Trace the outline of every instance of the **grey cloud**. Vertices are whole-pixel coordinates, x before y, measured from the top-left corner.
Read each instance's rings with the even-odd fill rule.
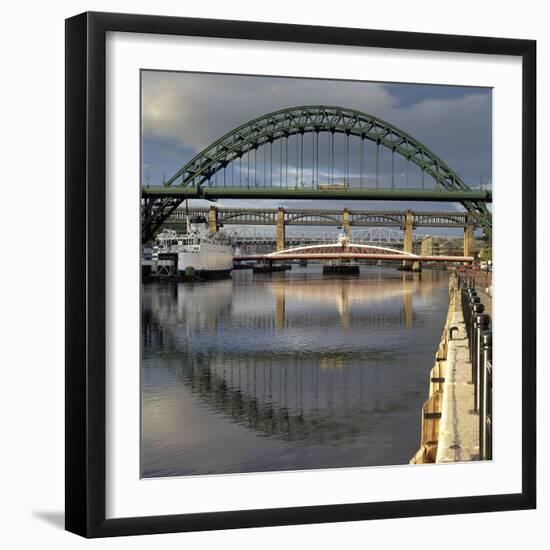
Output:
[[[187,73],[143,72],[143,131],[145,137],[170,140],[196,153],[227,132],[253,118],[278,109],[301,104],[326,104],[350,107],[376,115],[412,134],[437,153],[472,183],[476,183],[481,175],[491,180],[491,99],[488,93],[480,93],[474,89],[464,97],[445,100],[429,98],[405,108],[399,106],[399,102],[388,90],[384,84],[363,82],[325,81],[302,79]],[[181,158],[182,164],[190,158]]]

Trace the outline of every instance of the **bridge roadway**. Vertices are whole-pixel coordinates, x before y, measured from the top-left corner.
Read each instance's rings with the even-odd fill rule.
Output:
[[[461,190],[415,189],[390,187],[373,189],[342,188],[342,190],[328,190],[316,188],[298,187],[264,187],[252,186],[234,187],[196,186],[190,187],[158,185],[142,186],[141,194],[143,199],[178,199],[182,201],[186,199],[204,199],[208,200],[225,199],[274,199],[287,198],[309,200],[380,200],[403,201],[469,202],[480,201],[488,203],[492,202],[492,190],[469,189]]]
[[[274,261],[287,261],[299,259],[314,260],[349,260],[353,259],[366,260],[404,261],[425,262],[449,262],[472,263],[474,258],[471,256],[456,256],[422,255],[390,254],[332,252],[328,253],[310,253],[306,254],[298,253],[279,253],[275,254],[266,254],[234,255],[234,261],[248,261],[248,260],[273,262]]]

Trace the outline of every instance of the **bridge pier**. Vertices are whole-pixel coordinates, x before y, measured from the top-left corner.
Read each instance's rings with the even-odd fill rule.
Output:
[[[414,218],[413,212],[410,210],[405,211],[404,239],[404,252],[409,253],[413,253],[413,240]],[[402,270],[412,270],[414,266],[412,262],[408,260],[404,260],[402,266]],[[419,264],[419,261],[414,263]]]
[[[464,229],[463,252],[463,256],[472,256],[474,251],[474,239],[473,222],[471,214],[467,214],[467,223]]]
[[[285,226],[284,215],[285,213],[284,208],[280,207],[277,209],[276,220],[276,250],[281,251],[285,249]]]
[[[412,264],[412,271],[415,272],[421,272],[422,270],[422,263],[419,261],[413,261]]]
[[[352,237],[351,236],[350,227],[350,214],[348,209],[346,208],[345,207],[342,213],[342,226],[345,233],[348,238]]]
[[[217,233],[218,229],[218,210],[216,206],[211,205],[209,210],[208,213],[208,224],[210,233],[213,234]]]

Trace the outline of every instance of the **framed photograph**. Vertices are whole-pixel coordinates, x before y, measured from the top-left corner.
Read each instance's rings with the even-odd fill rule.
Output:
[[[66,529],[86,537],[97,537],[527,509],[535,507],[536,411],[535,301],[536,49],[535,41],[326,27],[87,12],[66,20]]]

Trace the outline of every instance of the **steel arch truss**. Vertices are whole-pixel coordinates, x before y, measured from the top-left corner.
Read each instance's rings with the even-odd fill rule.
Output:
[[[375,116],[348,108],[315,105],[289,108],[261,116],[238,127],[220,138],[198,154],[173,175],[163,186],[167,187],[174,186],[200,188],[209,187],[213,176],[244,155],[262,146],[294,135],[315,132],[339,133],[372,141],[398,154],[419,167],[422,172],[431,176],[442,191],[472,191],[463,179],[429,148],[406,132]],[[142,239],[146,241],[158,230],[164,221],[186,197],[181,195],[163,198],[145,198],[142,211]],[[483,201],[463,200],[463,204],[487,234],[491,234],[492,223],[491,214]]]

